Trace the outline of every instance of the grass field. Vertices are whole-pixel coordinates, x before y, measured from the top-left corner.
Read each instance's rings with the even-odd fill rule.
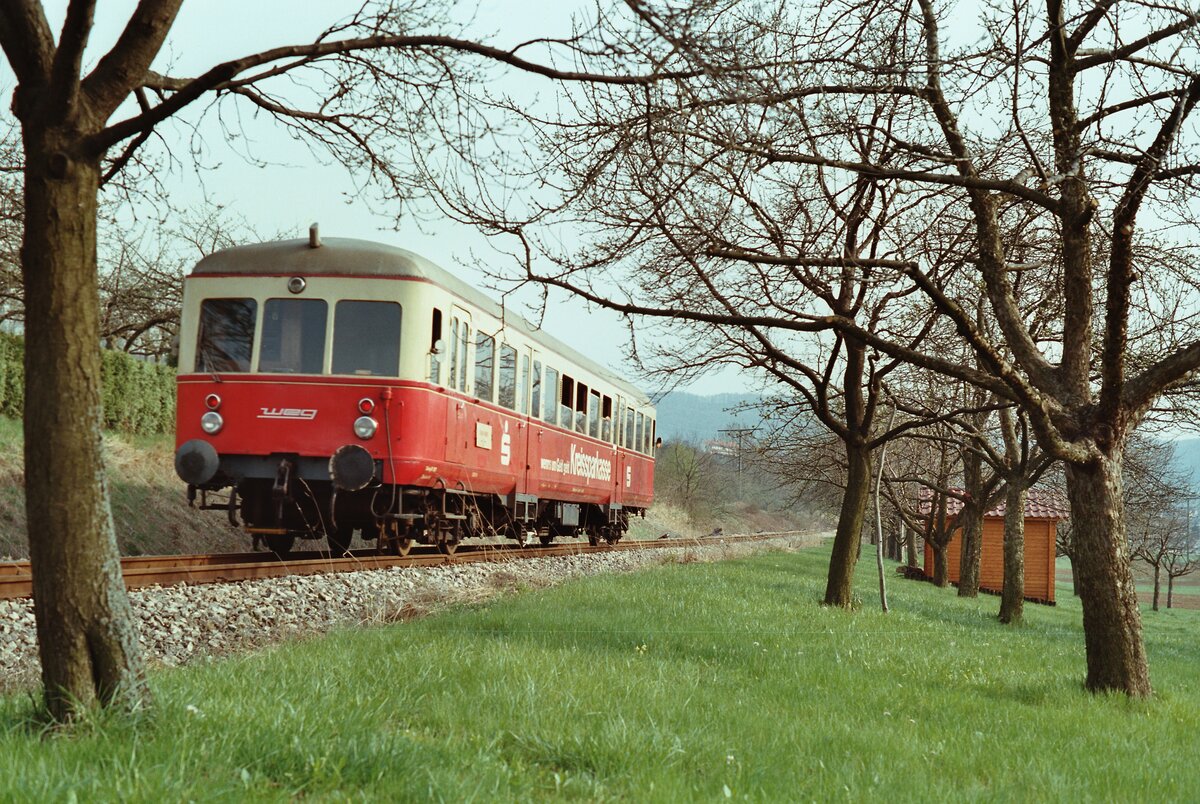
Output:
[[[870,600],[872,561],[861,567],[862,610],[851,613],[819,607],[827,549],[713,564],[675,564],[625,576],[601,576],[377,629],[348,632],[230,660],[154,674],[158,710],[138,722],[100,718],[70,735],[43,734],[32,719],[29,699],[0,700],[0,798],[7,800],[129,800],[351,798],[398,800],[928,800],[1182,800],[1194,798],[1200,782],[1193,741],[1200,725],[1200,612],[1146,613],[1146,637],[1157,694],[1150,702],[1090,695],[1080,688],[1084,670],[1080,612],[1068,592],[1059,608],[1029,606],[1027,626],[1012,630],[995,623],[996,597],[963,600],[925,583],[892,581],[892,614],[881,615]]]

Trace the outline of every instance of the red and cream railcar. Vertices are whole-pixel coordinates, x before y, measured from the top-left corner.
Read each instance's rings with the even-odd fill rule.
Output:
[[[465,537],[505,536],[520,541],[578,534],[615,543],[652,500],[655,435],[654,410],[645,394],[581,354],[505,310],[478,291],[414,253],[365,241],[316,238],[231,248],[204,258],[186,279],[179,360],[176,471],[188,485],[189,500],[220,509],[278,553],[290,549],[296,538],[327,538],[334,549],[345,550],[354,532],[404,553],[414,541],[437,544],[449,552]]]

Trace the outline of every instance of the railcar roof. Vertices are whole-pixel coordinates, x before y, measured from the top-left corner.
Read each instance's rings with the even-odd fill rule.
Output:
[[[191,276],[222,275],[304,276],[309,275],[423,279],[443,288],[470,304],[499,319],[547,348],[608,381],[643,405],[650,405],[650,400],[644,392],[606,368],[504,308],[488,296],[439,266],[411,251],[375,242],[348,238],[323,238],[321,247],[312,248],[306,238],[240,246],[219,251],[205,257],[192,269]]]

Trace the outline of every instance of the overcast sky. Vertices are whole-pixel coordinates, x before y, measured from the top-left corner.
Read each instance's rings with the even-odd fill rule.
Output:
[[[371,199],[356,197],[354,181],[340,165],[320,164],[320,158],[271,123],[249,125],[250,140],[228,143],[214,117],[203,129],[202,171],[175,170],[165,180],[175,208],[220,204],[246,220],[258,233],[305,237],[310,222],[319,222],[324,237],[355,237],[380,241],[415,251],[481,286],[480,260],[504,261],[478,232],[458,224],[403,219],[396,229],[393,209],[377,208]],[[311,42],[323,29],[352,13],[361,3],[341,0],[192,0],[186,3],[155,68],[173,75],[190,76],[224,60],[282,45]],[[587,307],[560,294],[552,297],[543,323],[547,331],[627,376],[633,374],[623,354],[628,332],[616,315]],[[477,10],[464,3],[456,6],[480,36],[494,35],[500,44],[568,33],[573,9],[587,9],[588,2],[525,2],[486,2]],[[90,65],[114,43],[135,4],[134,0],[109,0],[99,5],[87,56]],[[742,392],[748,389],[733,371],[701,380],[686,389],[700,393]],[[191,166],[185,150],[189,140],[176,127],[163,130],[179,160]],[[60,28],[67,0],[48,0],[45,10],[55,31]],[[5,62],[0,58],[0,83],[8,92],[15,81]],[[248,152],[268,166],[254,165],[240,154]],[[521,301],[532,304],[536,294],[528,294]]]

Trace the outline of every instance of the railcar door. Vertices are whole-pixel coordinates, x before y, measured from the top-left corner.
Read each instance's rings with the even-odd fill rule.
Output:
[[[449,372],[447,386],[451,390],[447,402],[446,441],[446,462],[461,464],[465,461],[471,436],[468,432],[467,421],[467,404],[468,384],[471,378],[469,349],[472,339],[470,313],[454,305],[451,309],[449,360]]]
[[[535,350],[532,354],[532,364],[528,426],[525,429],[525,470],[522,477],[521,488],[525,493],[538,494],[538,482],[542,452],[542,441],[544,429],[542,425],[543,409],[547,402],[542,398],[546,391],[543,385],[543,363],[541,354]]]

